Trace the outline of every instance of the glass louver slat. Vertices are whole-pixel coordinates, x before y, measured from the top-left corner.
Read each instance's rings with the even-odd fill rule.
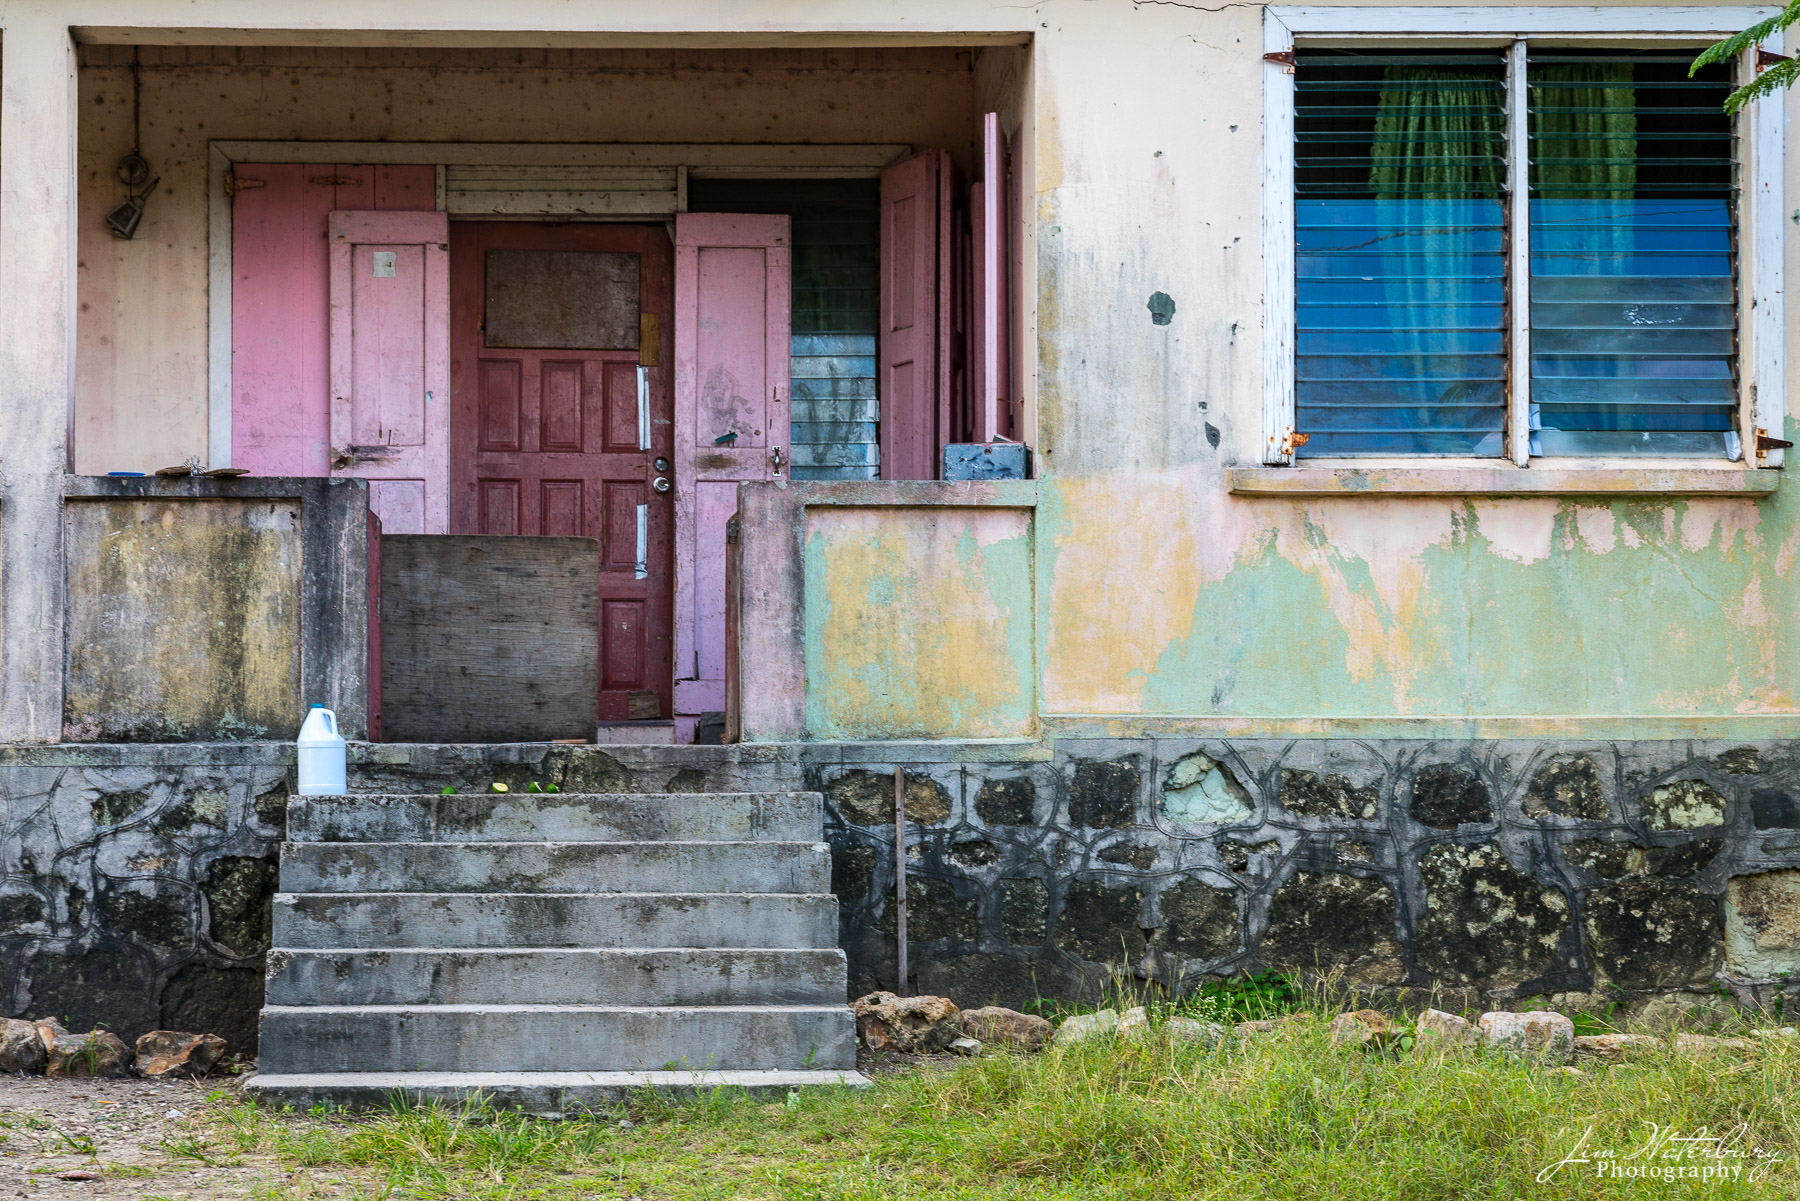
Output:
[[[1319,457],[1401,454],[1498,455],[1503,449],[1506,367],[1504,74],[1500,53],[1302,52],[1296,70],[1296,427],[1310,437],[1298,454]]]
[[[1532,454],[1727,457],[1737,416],[1735,176],[1733,127],[1721,107],[1732,86],[1727,67],[1706,68],[1690,79],[1685,56],[1533,49],[1526,64],[1530,138],[1530,301]]]

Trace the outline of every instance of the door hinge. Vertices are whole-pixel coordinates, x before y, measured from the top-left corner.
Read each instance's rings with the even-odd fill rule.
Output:
[[[1770,436],[1765,428],[1757,428],[1755,438],[1756,454],[1759,459],[1765,457],[1770,450],[1790,448],[1795,444],[1791,441]]]
[[[1289,430],[1284,434],[1281,444],[1281,453],[1285,456],[1291,456],[1297,448],[1306,444],[1311,439],[1309,434]]]
[[[234,197],[238,191],[267,187],[267,181],[251,178],[239,177],[233,172],[227,172],[224,177],[224,190],[227,197]]]
[[[1275,63],[1285,66],[1285,73],[1292,74],[1296,71],[1296,55],[1294,49],[1264,53],[1263,59],[1267,62]]]
[[[1780,54],[1758,47],[1755,62],[1755,72],[1759,74],[1778,63],[1790,61],[1790,56]]]

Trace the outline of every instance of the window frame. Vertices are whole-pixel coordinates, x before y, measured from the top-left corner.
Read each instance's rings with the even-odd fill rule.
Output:
[[[1557,46],[1653,46],[1673,43],[1710,44],[1780,12],[1778,7],[1470,7],[1270,6],[1263,11],[1263,165],[1264,359],[1262,464],[1293,466],[1296,417],[1295,140],[1295,79],[1292,54],[1297,45],[1492,48],[1506,52],[1508,192],[1528,176],[1524,75],[1527,47],[1533,43]],[[1755,431],[1781,436],[1786,412],[1783,347],[1784,104],[1779,96],[1749,104],[1735,118],[1739,152],[1738,360],[1739,366],[1738,428],[1743,446],[1738,460],[1681,460],[1685,467],[1780,467],[1781,449],[1759,450]],[[1460,467],[1528,467],[1534,460],[1529,453],[1529,223],[1515,218],[1508,232],[1509,298],[1507,415],[1508,454],[1494,458],[1398,454],[1382,458],[1306,459],[1308,467],[1445,464]],[[1590,459],[1536,456],[1538,465],[1637,468],[1667,460],[1613,457]],[[1742,79],[1755,71],[1755,51],[1746,51],[1739,68]],[[1783,36],[1779,32],[1762,46],[1779,53]]]

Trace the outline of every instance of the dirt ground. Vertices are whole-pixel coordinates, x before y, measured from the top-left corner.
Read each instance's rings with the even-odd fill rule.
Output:
[[[75,1201],[101,1198],[138,1201],[238,1201],[274,1186],[285,1186],[292,1196],[321,1199],[369,1196],[368,1184],[329,1170],[286,1171],[267,1157],[246,1156],[221,1157],[215,1130],[209,1160],[184,1151],[207,1110],[236,1104],[238,1081],[232,1078],[157,1083],[134,1078],[61,1080],[0,1074],[0,1201]],[[870,1054],[861,1052],[857,1067],[870,1076],[948,1069],[963,1061],[957,1055]]]
[[[234,1079],[158,1083],[130,1078],[111,1080],[50,1080],[42,1077],[0,1076],[0,1201],[17,1198],[66,1199],[94,1198],[187,1201],[216,1198],[240,1201],[262,1185],[295,1181],[267,1162],[207,1162],[181,1152],[199,1117],[209,1108],[235,1100]],[[318,1197],[337,1196],[339,1184],[321,1176],[307,1183]]]

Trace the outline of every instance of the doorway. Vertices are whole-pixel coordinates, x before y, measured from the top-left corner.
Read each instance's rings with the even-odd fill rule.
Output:
[[[451,359],[450,532],[464,534],[589,537],[599,542],[599,721],[662,720],[672,715],[673,481],[673,247],[663,226],[451,221],[450,225]]]

